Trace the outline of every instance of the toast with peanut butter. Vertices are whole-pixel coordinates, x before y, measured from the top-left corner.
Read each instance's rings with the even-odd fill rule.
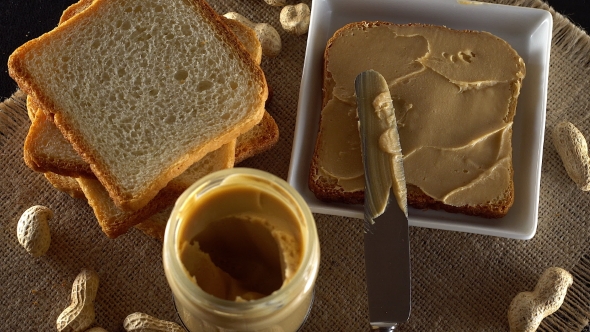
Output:
[[[309,176],[309,188],[322,201],[362,204],[364,199],[364,175],[358,130],[354,89],[354,79],[361,72],[372,69],[381,73],[387,81],[395,110],[404,160],[404,167],[408,190],[408,205],[421,209],[437,209],[489,218],[500,218],[508,212],[514,201],[514,191],[512,157],[512,126],[522,81],[525,75],[525,64],[515,50],[503,40],[487,32],[451,30],[445,27],[417,24],[399,25],[386,22],[356,22],[339,29],[328,42],[324,53],[323,98],[319,130]]]

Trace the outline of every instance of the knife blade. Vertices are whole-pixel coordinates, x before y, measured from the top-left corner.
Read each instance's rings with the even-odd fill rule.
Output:
[[[407,210],[407,197],[402,155],[396,121],[390,94],[386,81],[377,71],[369,70],[358,75],[355,81],[363,163],[365,170],[365,222],[366,230],[364,238],[366,277],[369,306],[369,315],[372,329],[382,331],[393,331],[397,325],[408,320],[411,309],[411,278]]]

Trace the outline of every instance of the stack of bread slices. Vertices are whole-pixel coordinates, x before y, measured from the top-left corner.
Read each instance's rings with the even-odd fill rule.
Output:
[[[19,47],[9,58],[9,73],[27,95],[27,107],[32,123],[23,148],[26,165],[44,175],[56,188],[76,197],[86,197],[107,237],[116,238],[135,225],[149,235],[162,238],[169,213],[177,197],[199,178],[214,171],[232,167],[243,160],[267,150],[277,142],[279,133],[275,121],[264,109],[268,93],[265,77],[260,67],[261,47],[252,29],[218,15],[203,0],[81,0],[64,11],[57,28]]]

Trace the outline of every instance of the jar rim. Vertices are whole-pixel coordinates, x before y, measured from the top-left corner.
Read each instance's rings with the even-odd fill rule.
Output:
[[[319,266],[312,266],[311,262],[315,259],[319,260],[319,242],[314,218],[307,204],[299,193],[284,180],[268,172],[251,168],[237,167],[214,172],[203,177],[190,186],[177,200],[168,221],[164,237],[163,252],[165,268],[180,272],[175,281],[188,291],[184,296],[191,302],[224,310],[228,313],[239,314],[260,310],[280,304],[284,301],[286,295],[288,300],[299,295],[300,281],[310,274],[310,285],[304,287],[311,287],[318,273]],[[242,302],[238,302],[219,298],[204,291],[194,282],[186,272],[179,256],[176,241],[179,229],[178,215],[183,203],[196,191],[216,180],[222,180],[232,175],[249,175],[261,180],[265,180],[280,187],[293,199],[300,209],[306,226],[302,233],[305,249],[299,267],[289,282],[271,294],[259,299]]]

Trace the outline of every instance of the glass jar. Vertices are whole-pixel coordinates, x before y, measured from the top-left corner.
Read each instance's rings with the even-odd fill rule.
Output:
[[[166,229],[163,248],[163,261],[165,274],[172,291],[179,316],[188,331],[296,331],[305,321],[313,300],[313,290],[319,267],[320,255],[318,238],[315,223],[310,210],[299,193],[283,180],[267,172],[245,168],[235,168],[216,172],[202,178],[185,191],[177,201],[169,219]],[[247,214],[260,212],[264,216],[269,216],[268,221],[271,225],[278,220],[293,220],[287,227],[287,233],[292,232],[300,250],[299,262],[277,290],[258,299],[237,301],[221,298],[203,290],[198,284],[200,277],[189,272],[192,256],[187,253],[187,245],[194,245],[195,237],[205,233],[207,227],[226,215]],[[246,196],[232,195],[235,190],[249,190],[254,193]],[[285,266],[285,257],[280,265],[284,274]],[[206,276],[202,279],[217,279],[217,276]],[[293,218],[281,218],[287,214],[291,214]],[[281,257],[290,255],[283,251]],[[281,244],[276,244],[281,252]],[[198,274],[205,269],[199,269]]]

